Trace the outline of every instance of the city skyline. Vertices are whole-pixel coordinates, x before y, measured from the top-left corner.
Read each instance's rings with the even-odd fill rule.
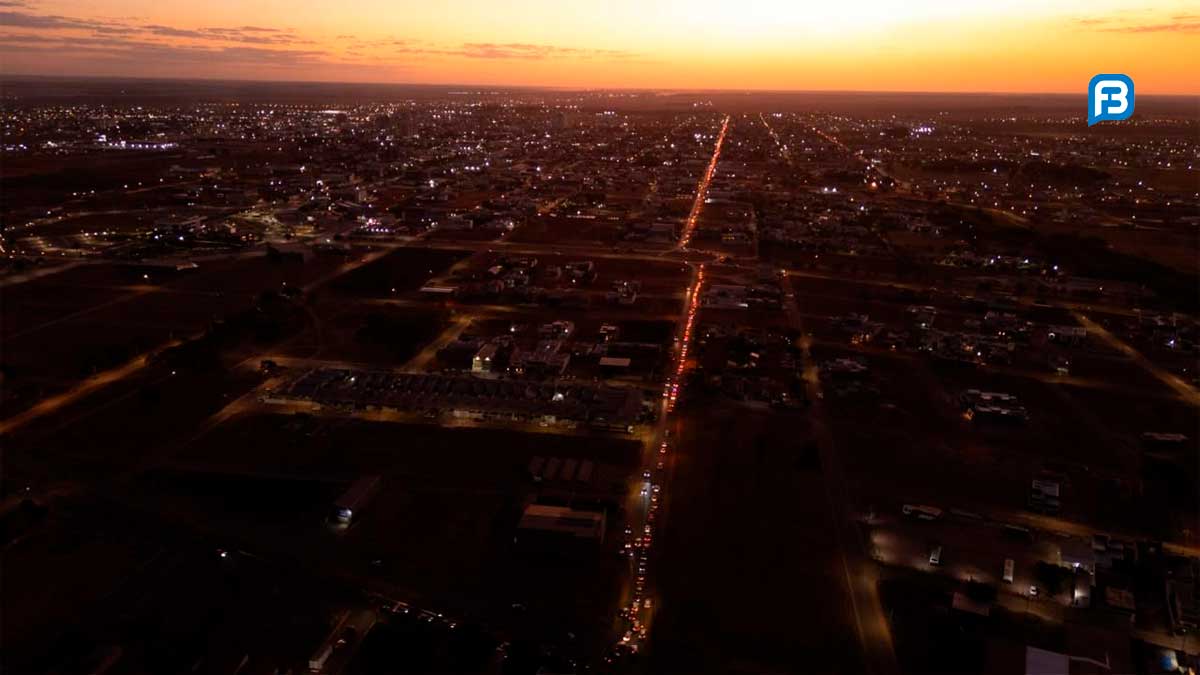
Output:
[[[1200,15],[1183,2],[1020,3],[999,8],[964,6],[933,0],[905,4],[902,12],[890,1],[859,3],[851,7],[770,1],[742,3],[621,2],[566,6],[535,0],[499,7],[463,0],[428,9],[409,3],[357,2],[353,11],[332,11],[318,3],[262,3],[249,7],[222,0],[199,7],[125,0],[96,8],[74,1],[0,1],[0,75],[133,77],[644,89],[797,91],[802,90],[1075,93],[1097,72],[1126,72],[1137,82],[1139,94],[1200,94],[1200,81],[1187,62],[1200,39]]]

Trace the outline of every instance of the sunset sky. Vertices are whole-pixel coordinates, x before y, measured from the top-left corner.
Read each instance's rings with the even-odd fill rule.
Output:
[[[1006,2],[927,0],[869,0],[810,2],[799,0],[355,0],[0,0],[0,74],[121,76],[698,89],[1083,92],[1092,75],[1106,71],[1129,74],[1140,93],[1200,93],[1200,0],[1013,0]]]

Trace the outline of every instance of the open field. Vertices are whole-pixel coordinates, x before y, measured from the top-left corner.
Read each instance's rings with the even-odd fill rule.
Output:
[[[806,671],[859,673],[855,628],[831,530],[831,518],[815,453],[805,447],[806,422],[802,416],[774,415],[740,406],[696,399],[681,417],[677,433],[682,451],[675,457],[670,496],[665,508],[659,565],[672,571],[663,578],[650,660],[655,673],[743,673]]]
[[[398,293],[416,290],[430,278],[468,255],[467,251],[459,251],[440,249],[424,249],[403,247],[395,249],[382,257],[335,280],[328,286],[331,292],[359,297],[391,297]]]
[[[535,215],[515,230],[507,239],[513,242],[542,244],[587,243],[602,245],[617,245],[621,243],[624,229],[622,220],[618,218],[596,217],[581,218],[563,214]]]
[[[316,580],[292,564],[276,565],[241,551],[222,548],[219,539],[202,531],[173,529],[162,518],[104,500],[58,500],[52,521],[6,554],[5,635],[22,638],[20,642],[6,641],[6,668],[16,672],[57,672],[95,668],[118,655],[122,664],[116,672],[173,672],[201,661],[218,670],[232,669],[252,651],[254,659],[241,662],[255,671],[280,667],[298,670],[306,666],[313,646],[333,629],[338,614],[334,608],[354,602],[355,595],[336,582]],[[26,583],[51,572],[62,578],[59,584]],[[136,635],[138,639],[121,648],[111,646],[125,634]],[[27,618],[22,625],[8,620],[11,615]]]
[[[154,273],[147,279],[140,270],[116,264],[85,265],[0,290],[4,337],[3,363],[7,377],[3,407],[5,417],[52,393],[61,391],[95,372],[111,368],[164,345],[170,340],[187,338],[204,330],[214,322],[252,307],[262,291],[278,291],[286,286],[300,287],[335,270],[342,262],[332,257],[316,257],[307,262],[275,261],[260,254],[202,264],[198,269],[175,273]]]
[[[522,605],[542,633],[558,640],[566,628],[603,633],[603,617],[615,613],[616,586],[628,565],[618,555],[624,494],[641,450],[637,441],[478,429],[458,429],[291,416],[271,415],[234,419],[177,453],[170,464],[140,480],[138,501],[161,508],[169,517],[215,529],[255,550],[286,556],[315,551],[316,566],[341,574],[369,579],[414,601],[496,621],[514,622],[513,604]],[[574,497],[579,506],[595,505],[608,511],[608,536],[601,546],[578,545],[548,550],[513,542],[522,508],[540,492],[525,470],[534,455],[593,460],[600,469],[597,485]],[[326,524],[332,502],[354,479],[366,474],[382,476],[380,490],[360,518],[343,532]]]
[[[307,358],[335,357],[340,360],[384,367],[396,367],[404,364],[424,345],[437,336],[447,324],[450,314],[435,307],[395,307],[370,305],[348,301],[328,302],[320,301],[312,310],[316,320],[286,343],[277,353],[288,356]]]

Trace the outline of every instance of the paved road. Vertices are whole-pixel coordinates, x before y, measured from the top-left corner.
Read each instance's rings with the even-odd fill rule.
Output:
[[[412,372],[423,372],[428,364],[435,358],[438,352],[460,337],[465,330],[470,326],[474,317],[470,314],[457,314],[450,324],[439,336],[429,343],[403,365],[402,370]]]
[[[629,632],[621,639],[639,649],[644,637],[649,635],[655,613],[661,604],[661,596],[656,589],[650,567],[654,559],[651,555],[650,545],[666,525],[666,506],[674,452],[667,454],[669,443],[668,431],[677,425],[678,421],[670,412],[668,396],[675,380],[669,375],[660,404],[658,422],[645,434],[640,465],[641,474],[650,478],[637,481],[627,496],[626,505],[633,548],[630,552],[631,573],[620,591],[621,605],[629,610],[630,623]],[[669,373],[677,372],[687,328],[686,320],[678,323],[675,339],[676,350]],[[699,269],[694,269],[688,290],[698,289],[700,281]],[[690,292],[684,299],[685,309],[693,296]]]
[[[729,126],[730,116],[725,116],[714,147],[714,152],[698,185],[691,210],[687,219],[677,247],[681,250],[685,250],[693,234],[704,205],[719,158],[724,140]]]
[[[871,537],[872,552],[880,562],[894,568],[907,568],[927,573],[940,573],[959,581],[975,580],[996,586],[1000,592],[996,602],[1015,612],[1030,612],[1055,623],[1062,623],[1071,612],[1087,610],[1069,605],[1075,600],[1073,587],[1069,584],[1058,597],[1048,597],[1044,589],[1036,599],[1029,596],[1029,587],[1039,584],[1035,571],[1038,561],[1061,564],[1063,546],[1072,541],[1075,546],[1090,549],[1092,531],[1087,528],[1063,526],[1055,519],[1033,522],[1015,518],[1007,521],[993,519],[984,512],[979,519],[957,518],[949,514],[934,522],[902,517],[894,512],[873,518]],[[1137,629],[1137,636],[1149,643],[1179,649],[1184,641],[1162,630]],[[1039,533],[1035,540],[1024,540],[1003,534],[1002,527],[1005,522],[1024,524]],[[928,561],[933,543],[944,546],[940,566],[933,566]],[[1005,583],[1002,577],[1005,558],[1015,561],[1013,583]]]
[[[40,278],[57,274],[80,266],[86,263],[82,261],[72,261],[67,263],[43,267],[17,274],[8,275],[0,280],[0,288],[21,284],[30,281]]]
[[[144,369],[150,362],[151,356],[158,351],[180,344],[182,341],[174,340],[137,356],[120,366],[95,374],[63,392],[43,399],[27,409],[0,422],[0,436],[10,433],[37,419],[58,411],[68,406],[98,390],[125,379]]]
[[[1156,365],[1133,347],[1125,342],[1102,326],[1079,311],[1073,311],[1072,314],[1081,325],[1108,345],[1129,357],[1151,375],[1175,391],[1192,406],[1200,406],[1200,391],[1179,377]]]
[[[838,547],[852,613],[863,654],[864,669],[874,675],[891,675],[900,673],[889,625],[878,594],[878,569],[871,559],[869,546],[864,542],[849,492],[840,456],[826,421],[818,369],[810,353],[812,339],[804,333],[803,318],[791,280],[793,276],[810,276],[811,273],[789,273],[783,276],[781,286],[784,293],[784,309],[790,324],[800,335],[806,389],[810,402],[810,416],[814,439],[819,447],[826,491],[834,526],[833,530]],[[777,134],[761,114],[760,119],[790,166],[792,160]],[[836,140],[825,137],[844,149]]]
[[[656,593],[650,566],[654,558],[649,551],[656,531],[661,531],[666,525],[670,477],[676,450],[667,433],[678,421],[673,412],[685,371],[704,279],[704,266],[702,262],[693,268],[687,291],[683,299],[683,318],[678,324],[674,342],[675,350],[663,392],[663,405],[658,422],[643,449],[642,471],[652,477],[646,493],[633,496],[630,520],[634,534],[642,539],[643,545],[635,549],[635,572],[633,588],[623,589],[622,599],[631,610],[634,625],[625,640],[636,647],[649,632],[655,612],[659,607],[661,597]],[[730,119],[727,115],[723,120],[710,161],[699,183],[678,249],[683,251],[704,208],[705,200],[720,154]],[[703,251],[695,251],[704,259],[712,259],[716,255]]]
[[[314,670],[310,672],[334,675],[344,672],[363,642],[365,637],[378,621],[379,617],[375,610],[366,608],[347,611],[321,646],[321,650],[327,646],[331,648],[332,652],[321,668]],[[319,648],[314,654],[320,652]]]
[[[35,420],[60,410],[111,384],[121,381],[144,369],[151,361],[152,356],[164,350],[201,337],[206,333],[202,331],[183,340],[169,340],[139,355],[119,366],[98,373],[77,384],[66,391],[41,400],[29,408],[0,422],[0,436],[16,430]],[[391,249],[383,249],[346,263],[328,274],[306,285],[303,290],[308,293],[341,276],[378,259],[388,253]],[[9,337],[9,339],[31,331],[43,328],[54,323],[81,316],[105,307],[127,301],[144,293],[157,291],[157,286],[139,287],[140,293],[123,296],[110,302],[84,309],[66,317],[59,318]]]
[[[833,530],[840,554],[842,567],[862,652],[865,670],[874,675],[899,674],[890,628],[878,594],[878,570],[869,555],[870,551],[863,538],[847,484],[839,453],[825,419],[820,379],[810,353],[811,339],[804,336],[802,314],[799,309],[789,275],[784,275],[781,285],[785,294],[784,307],[792,327],[800,333],[805,383],[811,405],[810,416],[814,439],[819,447],[826,491],[833,521]]]

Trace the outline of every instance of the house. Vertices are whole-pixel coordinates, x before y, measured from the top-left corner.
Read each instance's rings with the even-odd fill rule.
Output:
[[[476,353],[472,360],[472,372],[481,373],[486,373],[493,372],[497,358],[498,349],[496,344],[488,342],[481,347]]]

